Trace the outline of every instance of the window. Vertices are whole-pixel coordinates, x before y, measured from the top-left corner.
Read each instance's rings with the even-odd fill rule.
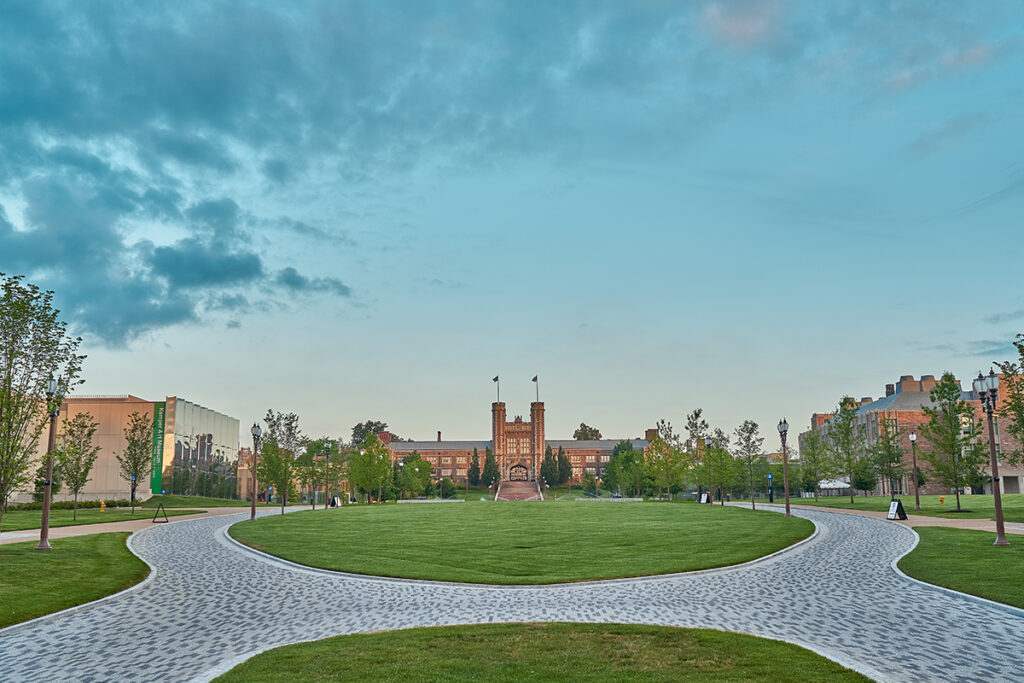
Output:
[[[602,455],[600,459],[601,463],[606,463],[610,461],[610,456],[606,455]]]

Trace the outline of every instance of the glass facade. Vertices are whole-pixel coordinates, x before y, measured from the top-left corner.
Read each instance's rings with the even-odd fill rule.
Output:
[[[199,495],[229,498],[236,497],[236,461],[239,445],[239,420],[177,397],[171,396],[166,398],[164,418],[162,473],[159,491],[154,488],[153,493]]]

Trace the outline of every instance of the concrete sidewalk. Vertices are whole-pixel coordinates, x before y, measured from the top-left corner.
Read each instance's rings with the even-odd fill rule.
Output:
[[[905,508],[908,520],[891,520],[908,527],[929,526],[934,526],[983,531],[996,533],[995,521],[988,519],[976,519],[944,518],[913,514],[910,510]],[[883,519],[887,519],[887,511],[873,511],[790,503],[792,508],[808,509],[860,515]],[[1020,534],[1024,535],[1024,524],[1017,522],[1004,522],[1005,533]],[[774,505],[779,506],[778,501]]]
[[[155,510],[136,508],[137,519],[118,522],[90,524],[58,527],[50,527],[49,539],[55,539],[101,533],[126,531],[134,532],[154,525],[153,518]],[[192,520],[207,517],[213,517],[250,511],[251,506],[210,508],[196,514],[173,516],[168,516],[169,524],[181,521]],[[39,539],[40,528],[4,532],[0,534],[0,544],[24,542]],[[158,524],[163,524],[163,516],[161,515]],[[258,510],[267,509],[264,505]],[[193,509],[203,510],[202,506]],[[288,508],[293,510],[295,505]]]

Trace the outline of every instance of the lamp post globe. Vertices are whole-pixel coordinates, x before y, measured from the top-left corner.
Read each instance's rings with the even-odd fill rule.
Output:
[[[787,421],[784,417],[778,424],[778,430],[780,435],[782,447],[784,482],[785,508],[785,517],[791,517],[788,477],[788,455],[786,442],[789,425]]]
[[[253,438],[252,469],[251,480],[252,484],[251,495],[251,521],[255,521],[256,515],[257,477],[256,473],[259,441],[261,437],[262,431],[258,423],[254,423],[250,431]]]

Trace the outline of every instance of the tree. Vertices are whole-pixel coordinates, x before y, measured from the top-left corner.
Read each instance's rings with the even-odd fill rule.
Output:
[[[471,464],[468,470],[468,483],[472,486],[477,486],[480,484],[481,476],[481,471],[479,463],[479,457],[477,448],[474,448]]]
[[[709,490],[709,504],[712,498],[710,492],[717,486],[719,493],[719,500],[723,506],[726,498],[724,492],[735,482],[738,472],[736,461],[729,452],[729,437],[720,429],[716,428],[713,434],[706,445],[703,460],[704,470],[707,478]]]
[[[894,420],[890,423],[884,424],[881,428],[877,442],[867,450],[876,475],[889,482],[891,495],[895,496],[895,482],[901,479],[906,472],[903,450],[900,444],[900,432]]]
[[[833,466],[836,471],[846,476],[851,485],[850,504],[854,503],[853,484],[854,468],[860,457],[861,447],[857,426],[855,422],[858,409],[856,402],[849,396],[844,396],[840,401],[835,415],[829,423],[828,438],[829,455]]]
[[[800,445],[801,461],[801,474],[812,483],[815,501],[818,502],[821,480],[833,477],[835,471],[827,449],[827,445],[823,438],[820,429],[812,428],[804,437]]]
[[[597,440],[601,439],[601,433],[597,428],[591,427],[582,422],[581,421],[579,428],[574,431],[573,438],[576,440]]]
[[[758,435],[759,427],[757,423],[751,420],[745,420],[734,432],[736,439],[736,453],[744,467],[748,480],[748,489],[751,500],[752,509],[756,509],[754,499],[754,488],[753,484],[755,471],[764,460],[762,449],[764,438]]]
[[[57,466],[69,492],[73,495],[74,503],[73,519],[77,519],[77,507],[78,497],[90,478],[90,474],[100,449],[91,443],[99,425],[88,412],[80,412],[64,423],[63,430],[56,453]]]
[[[584,492],[593,493],[597,498],[597,483],[595,475],[588,470],[584,474],[582,482]]]
[[[37,449],[39,437],[47,425],[49,413],[57,407],[46,398],[47,381],[51,376],[58,377],[58,393],[65,396],[77,383],[83,357],[76,354],[82,339],[66,335],[66,324],[58,319],[58,311],[52,307],[53,291],[41,292],[36,286],[23,282],[23,277],[0,274],[0,522],[12,493],[30,480],[30,462]]]
[[[124,429],[125,446],[120,454],[115,454],[119,464],[120,477],[131,483],[131,496],[132,514],[134,516],[135,494],[138,483],[149,472],[152,461],[152,436],[154,427],[152,418],[134,411],[128,415],[128,424]]]
[[[572,467],[569,458],[565,453],[563,447],[559,446],[556,458],[556,460],[558,467],[558,484],[563,484],[569,481],[572,477]]]
[[[316,490],[320,483],[324,483],[325,469],[331,449],[330,440],[325,437],[319,439],[307,440],[303,446],[301,454],[295,458],[293,467],[296,478],[304,490],[310,493],[310,499],[314,510],[316,505]]]
[[[1012,342],[1018,353],[1019,358],[1018,362],[1008,361],[996,364],[1001,370],[1001,379],[998,391],[1002,398],[997,412],[999,416],[1008,419],[1008,424],[1003,428],[1010,434],[1016,437],[1018,444],[1024,444],[1024,334],[1018,334],[1016,340]],[[1011,462],[1024,463],[1024,451],[1019,449],[1015,452],[1005,452],[1000,455]]]
[[[681,453],[677,447],[665,441],[659,436],[652,440],[646,450],[647,460],[646,465],[654,486],[658,488],[658,497],[661,498],[663,490],[669,490],[681,483],[683,472]]]
[[[921,425],[920,430],[927,445],[923,450],[923,456],[930,465],[934,475],[939,481],[955,490],[957,511],[960,511],[960,488],[980,478],[981,468],[985,461],[985,451],[974,435],[974,408],[960,398],[961,390],[953,375],[947,371],[929,394],[932,405],[922,408],[929,421]]]
[[[379,439],[375,434],[368,434],[358,452],[352,456],[350,463],[350,478],[352,483],[367,493],[371,493],[376,489],[378,503],[382,500],[383,488],[391,474],[392,467],[386,446]]]
[[[686,427],[692,460],[691,465],[696,469],[701,468],[702,462],[703,448],[708,435],[709,425],[707,421],[702,417],[702,408],[697,408],[686,416]],[[698,478],[698,487],[702,489],[702,480]],[[709,490],[709,503],[711,498],[711,494]]]
[[[500,480],[500,475],[499,469],[494,454],[488,446],[485,451],[485,463],[482,478],[482,483],[489,488]]]
[[[416,450],[403,457],[402,464],[399,468],[400,472],[400,490],[417,496],[421,494],[430,486],[432,469],[430,462],[422,458]]]
[[[367,421],[359,423],[352,428],[352,444],[355,448],[361,446],[370,435],[374,436],[388,429],[388,423],[375,420],[367,420]],[[392,441],[403,441],[398,435],[392,433]]]
[[[548,445],[545,450],[545,454],[540,467],[540,476],[543,483],[549,486],[558,483],[558,465],[550,445]]]
[[[283,515],[288,496],[289,490],[292,486],[295,460],[292,455],[291,451],[281,448],[273,437],[265,437],[260,443],[260,454],[257,466],[257,474],[259,481],[276,491],[281,503],[281,513]]]
[[[851,481],[851,490],[858,490],[864,492],[865,495],[876,487],[878,478],[878,474],[871,460],[862,458],[856,461],[853,466]]]
[[[46,458],[44,457],[35,472],[33,484],[32,498],[34,502],[40,502],[44,501],[47,472]],[[62,478],[56,460],[57,453],[55,449],[54,455],[55,459],[51,477],[51,496],[58,494],[62,487]]]
[[[637,463],[643,464],[643,452],[634,450],[632,441],[620,441],[614,446],[609,460],[604,469],[604,479],[606,486],[610,489],[620,490],[624,489],[628,491],[630,486],[637,482],[633,465]]]

